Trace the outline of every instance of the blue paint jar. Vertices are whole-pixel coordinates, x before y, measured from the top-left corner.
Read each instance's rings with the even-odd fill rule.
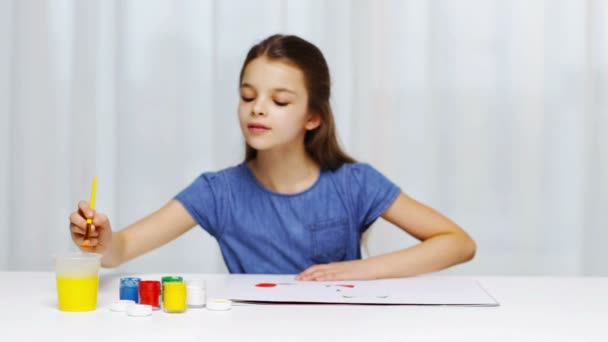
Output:
[[[136,303],[139,303],[139,286],[140,278],[130,277],[125,277],[120,279],[120,300],[132,300]]]

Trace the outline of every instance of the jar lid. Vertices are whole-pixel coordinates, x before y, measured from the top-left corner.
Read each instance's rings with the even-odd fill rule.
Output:
[[[231,300],[227,299],[219,298],[211,298],[213,299],[208,299],[206,303],[206,306],[208,310],[217,311],[223,311],[230,310],[232,306],[232,304]]]
[[[129,306],[127,309],[127,315],[135,317],[141,317],[150,316],[152,313],[152,306],[143,304],[136,304]]]
[[[143,280],[139,282],[139,286],[140,290],[156,290],[160,291],[160,281],[150,280]]]
[[[138,286],[139,283],[141,279],[136,277],[122,277],[124,278],[120,278],[120,285],[123,286]]]
[[[135,301],[131,300],[119,300],[110,304],[109,309],[112,311],[119,312],[123,312],[127,311],[128,307],[135,304]]]
[[[180,276],[164,276],[161,278],[162,282],[162,283],[171,282],[183,282],[183,278]]]

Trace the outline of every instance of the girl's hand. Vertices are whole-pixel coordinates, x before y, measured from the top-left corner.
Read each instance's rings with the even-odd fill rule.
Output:
[[[337,262],[326,264],[322,264],[314,265],[299,274],[296,278],[296,280],[326,281],[359,280],[367,280],[376,279],[375,272],[372,264],[367,260],[353,260],[351,261]]]
[[[70,230],[72,239],[77,246],[83,251],[88,252],[102,253],[109,248],[112,240],[112,232],[110,222],[106,215],[100,213],[96,213],[95,210],[90,208],[88,203],[84,201],[80,201],[78,205],[78,210],[70,215]],[[86,230],[86,222],[87,218],[92,218],[92,222],[88,241],[84,241],[84,237]]]

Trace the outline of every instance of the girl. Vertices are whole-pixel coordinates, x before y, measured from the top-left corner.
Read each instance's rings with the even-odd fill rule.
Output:
[[[297,274],[297,280],[360,280],[410,276],[438,270],[470,260],[474,255],[476,247],[469,235],[446,217],[402,193],[399,188],[368,164],[358,163],[342,151],[337,141],[332,111],[330,105],[330,80],[328,66],[320,50],[312,44],[296,36],[273,35],[251,48],[244,62],[240,75],[239,121],[247,145],[244,163],[216,172],[204,173],[159,210],[118,232],[113,232],[107,216],[89,208],[87,203],[81,200],[78,210],[70,216],[72,240],[84,250],[103,254],[102,263],[103,267],[114,267],[156,248],[176,238],[198,224],[217,239],[229,271],[233,273],[266,273]],[[410,248],[361,260],[360,235],[380,216],[423,242]],[[83,241],[87,218],[93,218],[91,240]]]

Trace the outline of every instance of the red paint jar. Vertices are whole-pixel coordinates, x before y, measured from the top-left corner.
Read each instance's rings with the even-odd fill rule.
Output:
[[[161,292],[160,287],[160,281],[144,280],[139,282],[139,296],[140,300],[139,304],[144,304],[151,305],[155,309],[160,309],[160,296]]]

